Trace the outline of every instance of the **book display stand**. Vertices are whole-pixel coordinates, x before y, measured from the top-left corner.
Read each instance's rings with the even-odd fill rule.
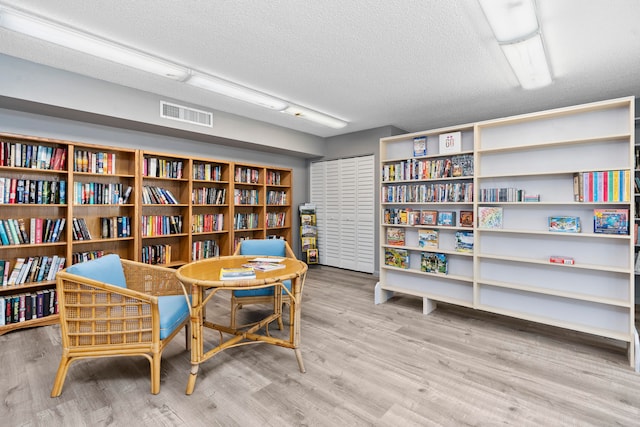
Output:
[[[301,243],[302,259],[308,264],[318,264],[319,260],[319,250],[317,244],[318,234],[316,222],[316,206],[310,203],[306,203],[299,206],[300,220],[300,233]]]

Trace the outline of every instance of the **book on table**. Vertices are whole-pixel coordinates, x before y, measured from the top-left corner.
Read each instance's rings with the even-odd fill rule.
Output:
[[[238,267],[236,268],[221,268],[219,278],[221,280],[237,280],[256,279],[255,269],[251,267]]]

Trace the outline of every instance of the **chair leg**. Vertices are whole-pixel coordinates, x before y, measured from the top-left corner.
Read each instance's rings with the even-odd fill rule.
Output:
[[[60,396],[69,366],[72,360],[70,357],[63,355],[61,359],[57,373],[55,378],[53,387],[51,393],[51,397],[56,397]]]
[[[155,395],[159,393],[160,389],[160,377],[161,357],[161,353],[154,353],[151,358],[151,393]]]
[[[185,325],[185,346],[187,351],[191,351],[191,344],[192,340],[191,333],[191,324],[189,320]]]

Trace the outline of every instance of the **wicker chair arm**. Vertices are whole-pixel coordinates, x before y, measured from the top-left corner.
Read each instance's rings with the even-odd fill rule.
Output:
[[[146,264],[122,259],[121,261],[123,268],[128,289],[134,290],[142,293],[155,296],[172,295],[180,295],[184,294],[182,286],[175,276],[175,270],[170,268]]]

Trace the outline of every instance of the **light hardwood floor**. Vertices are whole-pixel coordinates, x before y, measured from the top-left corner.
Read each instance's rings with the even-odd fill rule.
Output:
[[[190,397],[184,394],[190,364],[182,336],[178,336],[164,352],[160,395],[150,395],[149,364],[144,358],[118,358],[78,361],[71,366],[60,398],[49,397],[60,354],[58,326],[51,326],[13,332],[0,337],[0,424],[8,426],[412,426],[446,425],[583,426],[640,425],[640,377],[628,365],[624,348],[614,341],[443,304],[428,317],[421,313],[421,300],[409,297],[396,297],[382,305],[373,305],[373,289],[376,279],[369,275],[316,266],[310,269],[303,295],[301,347],[307,373],[299,373],[293,350],[259,344],[226,350],[201,366],[194,393]],[[213,300],[208,309],[209,317],[228,316],[228,300]],[[239,313],[249,317],[256,307],[245,307]]]

